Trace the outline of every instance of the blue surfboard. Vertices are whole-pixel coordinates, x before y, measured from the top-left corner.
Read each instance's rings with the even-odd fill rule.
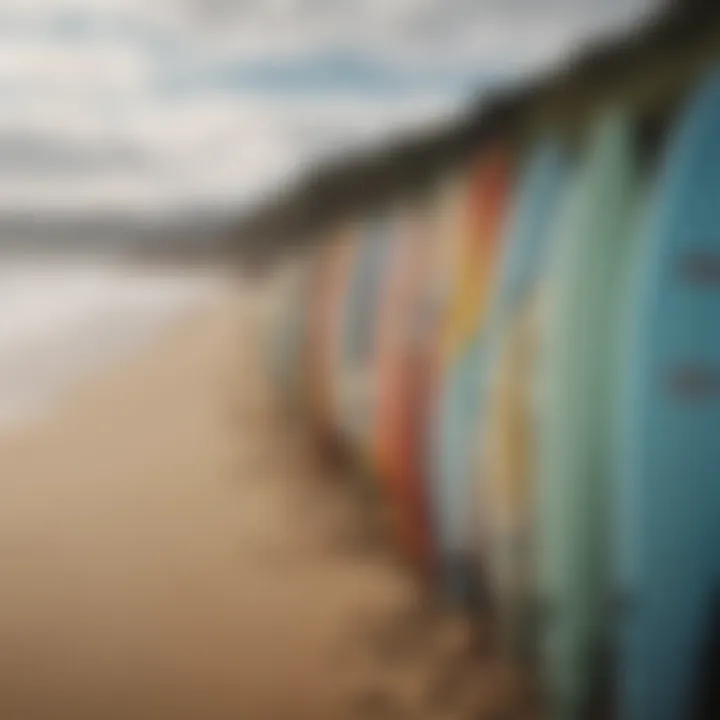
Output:
[[[623,487],[617,514],[619,523],[618,592],[622,602],[619,626],[619,716],[623,720],[680,720],[718,717],[717,670],[718,655],[720,596],[720,72],[713,73],[698,90],[670,136],[655,192],[636,285],[635,317],[624,364],[628,371],[622,385],[625,411],[621,417],[620,481]]]
[[[439,380],[436,410],[430,421],[430,485],[434,506],[433,518],[437,545],[440,581],[447,599],[454,604],[466,605],[475,601],[478,588],[475,579],[472,536],[472,500],[471,467],[477,415],[480,401],[480,363],[485,335],[498,279],[498,269],[506,236],[506,227],[515,190],[514,181],[515,159],[506,148],[499,146],[490,148],[483,154],[471,179],[463,235],[466,242],[461,262],[461,272],[456,284],[455,302],[450,303],[445,337],[449,349],[448,360]]]
[[[537,148],[531,153],[521,177],[517,200],[511,217],[506,248],[500,269],[499,287],[490,322],[489,336],[499,338],[508,321],[534,284],[544,268],[559,199],[565,186],[567,164],[564,151],[559,141],[552,139],[540,141]],[[496,341],[488,340],[493,346]]]
[[[394,246],[393,235],[397,227],[397,222],[392,216],[369,219],[359,231],[361,244],[357,252],[355,268],[350,281],[342,331],[342,346],[339,367],[340,426],[341,433],[358,459],[367,460],[374,413],[374,363],[377,340],[379,314],[382,310],[382,298],[385,279],[391,266]]]

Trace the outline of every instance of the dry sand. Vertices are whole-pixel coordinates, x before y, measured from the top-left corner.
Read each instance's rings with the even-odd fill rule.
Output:
[[[415,587],[411,576],[363,537],[364,521],[340,477],[316,464],[304,438],[284,426],[268,387],[260,350],[263,292],[250,289],[227,294],[174,326],[136,357],[90,381],[38,426],[0,441],[0,720],[304,720],[383,718],[510,718],[504,674],[474,649],[462,620],[438,616]]]

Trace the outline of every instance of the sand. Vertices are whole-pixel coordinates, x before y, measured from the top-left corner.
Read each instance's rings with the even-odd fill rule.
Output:
[[[364,519],[339,471],[319,466],[305,437],[285,422],[267,381],[260,350],[266,291],[251,287],[224,293],[164,331],[150,346],[85,384],[34,427],[0,439],[0,719],[5,720],[265,720],[336,720],[368,718],[509,718],[507,676],[494,665],[463,619],[440,614],[380,543],[368,541]]]

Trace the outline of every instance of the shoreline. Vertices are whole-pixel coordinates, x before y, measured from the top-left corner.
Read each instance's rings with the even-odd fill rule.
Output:
[[[84,383],[129,360],[139,351],[150,345],[171,326],[213,302],[213,297],[226,291],[226,282],[219,276],[206,273],[176,272],[145,267],[129,268],[103,264],[46,264],[26,257],[21,263],[0,268],[0,304],[4,305],[0,317],[0,434],[7,434],[28,426],[53,410]]]

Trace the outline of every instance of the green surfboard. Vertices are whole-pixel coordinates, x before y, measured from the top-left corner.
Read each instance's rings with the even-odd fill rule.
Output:
[[[537,588],[541,613],[538,638],[541,668],[550,706],[550,717],[560,720],[576,720],[594,703],[606,638],[611,580],[610,508],[613,484],[611,473],[613,370],[615,336],[619,321],[617,284],[633,241],[633,233],[640,192],[638,157],[632,122],[625,113],[613,112],[602,118],[593,129],[578,168],[572,205],[560,236],[556,238],[547,279],[547,313],[538,374],[538,458],[535,511]]]

